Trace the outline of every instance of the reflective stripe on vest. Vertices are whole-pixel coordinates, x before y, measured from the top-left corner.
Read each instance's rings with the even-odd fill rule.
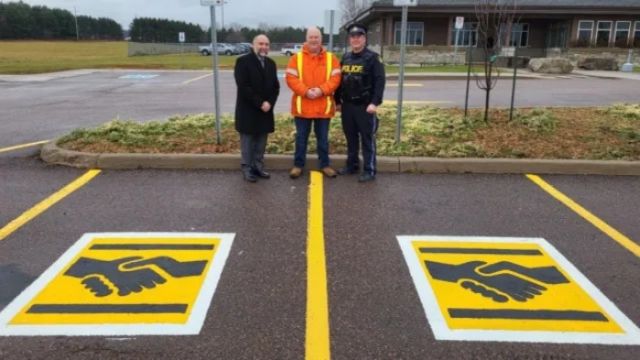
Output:
[[[327,51],[326,56],[326,82],[330,79],[332,71],[332,53]],[[297,62],[298,78],[303,82],[303,56],[302,51],[296,55],[297,57]],[[297,96],[296,101],[296,109],[298,114],[302,114],[302,96]],[[325,114],[329,114],[331,110],[332,103],[331,102],[331,96],[326,96],[327,104]]]
[[[326,56],[326,81],[329,81],[331,75],[332,65],[332,53],[327,51]],[[331,110],[331,96],[327,96],[326,98],[327,100],[327,104],[325,112],[325,114],[329,114]]]
[[[297,63],[298,77],[300,81],[303,81],[303,65],[302,67],[303,61],[303,52],[298,52],[300,53],[296,54],[297,58]],[[302,114],[302,98],[301,96],[297,96],[296,102],[296,106],[298,114]]]

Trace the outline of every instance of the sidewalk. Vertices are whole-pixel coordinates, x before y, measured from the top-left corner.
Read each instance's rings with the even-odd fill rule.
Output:
[[[611,79],[615,79],[640,80],[640,73],[637,72],[627,73],[619,71],[602,71],[590,70],[592,71],[577,69],[571,74],[575,74],[593,77]]]

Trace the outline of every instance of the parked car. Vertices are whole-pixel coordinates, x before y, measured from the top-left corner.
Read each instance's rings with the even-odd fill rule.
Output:
[[[281,49],[281,54],[288,56],[290,56],[297,53],[301,51],[303,46],[302,44],[295,44],[297,45],[290,46],[286,46]]]
[[[234,55],[239,54],[239,51],[233,46],[229,44],[223,43],[217,43],[217,54],[220,55]],[[208,56],[212,54],[212,46],[210,43],[209,45],[203,46],[199,46],[199,52],[204,56]]]
[[[236,43],[235,46],[239,54],[243,54],[248,53],[252,51],[252,44],[248,43]]]

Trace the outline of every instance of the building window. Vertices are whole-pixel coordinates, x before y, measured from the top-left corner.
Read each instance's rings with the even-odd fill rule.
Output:
[[[614,39],[614,43],[616,47],[628,47],[629,38],[631,30],[631,21],[617,21],[616,24]]]
[[[635,24],[634,39],[633,46],[636,47],[640,47],[640,21],[636,21]]]
[[[477,46],[478,31],[476,22],[465,22],[461,30],[460,28],[457,42],[458,46]],[[455,21],[453,21],[451,25],[451,44],[453,47],[456,43],[456,35],[457,31],[455,28]]]
[[[510,27],[512,28],[511,33],[509,44],[510,47],[524,47],[528,46],[529,32],[529,24],[523,23],[515,23]]]
[[[613,23],[612,21],[598,21],[597,27],[596,38],[596,47],[608,47],[610,42]]]
[[[578,33],[577,42],[579,46],[586,46],[590,45],[593,37],[594,21],[588,20],[579,20]]]
[[[422,46],[424,42],[424,22],[407,22],[407,32],[406,43],[407,45]],[[401,40],[401,22],[395,22],[395,44],[400,46]]]

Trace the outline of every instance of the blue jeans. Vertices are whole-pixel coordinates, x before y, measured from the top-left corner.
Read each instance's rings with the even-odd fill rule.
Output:
[[[312,123],[317,142],[317,153],[321,168],[329,166],[328,141],[328,136],[330,119],[310,119],[295,117],[296,132],[295,145],[294,166],[302,168],[305,166],[308,141]]]

